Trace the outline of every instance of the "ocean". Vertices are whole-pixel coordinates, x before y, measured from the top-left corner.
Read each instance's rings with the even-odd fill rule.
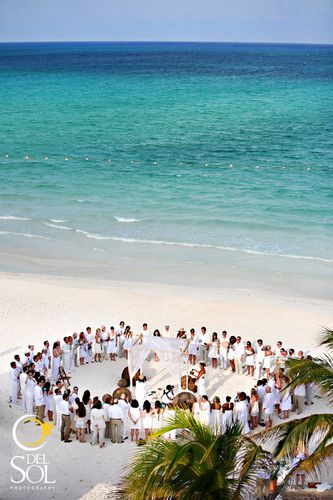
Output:
[[[2,43],[0,52],[0,270],[86,276],[97,278],[133,279],[215,285],[259,283],[288,290],[313,292],[325,296],[332,292],[333,244],[333,46],[208,43]]]

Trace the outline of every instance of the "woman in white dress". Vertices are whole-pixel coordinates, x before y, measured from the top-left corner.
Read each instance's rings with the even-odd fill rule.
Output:
[[[271,349],[271,346],[267,345],[265,349],[265,355],[263,363],[263,367],[265,371],[266,375],[266,378],[268,378],[270,374],[271,370],[272,363],[273,353]]]
[[[123,344],[123,348],[125,355],[126,359],[128,359],[128,351],[130,348],[132,344],[132,339],[133,335],[132,331],[129,330],[127,333],[125,331],[125,339]]]
[[[34,414],[33,408],[34,404],[34,390],[37,383],[33,375],[33,370],[32,372],[31,370],[27,372],[28,377],[25,383],[26,383],[26,400],[27,414],[30,415]]]
[[[217,360],[219,356],[219,348],[220,344],[218,339],[218,335],[215,331],[212,335],[212,339],[210,344],[209,345],[209,349],[208,356],[211,360],[212,364],[212,368],[217,368]]]
[[[255,352],[250,341],[248,341],[247,340],[245,349],[245,353],[246,359],[245,357],[245,362],[247,369],[247,376],[251,376],[254,377],[255,361]]]
[[[145,377],[141,374],[138,379],[136,383],[135,392],[135,397],[139,404],[139,408],[141,409],[143,408],[143,404],[146,399],[147,386]]]
[[[209,426],[210,422],[210,417],[211,419],[210,412],[211,408],[210,403],[207,396],[205,395],[201,397],[200,408],[200,420],[203,425],[208,426]]]
[[[244,392],[240,392],[238,395],[238,402],[236,402],[234,410],[234,415],[236,420],[242,427],[242,433],[245,434],[249,433],[250,431],[248,420],[249,420],[248,409],[246,398],[246,394]]]
[[[286,385],[290,382],[290,379],[286,376],[283,377],[282,393],[280,401],[281,419],[285,419],[289,418],[290,411],[292,406],[291,403],[291,397],[290,390],[289,388],[285,389]]]
[[[84,404],[82,402],[78,402],[77,416],[76,421],[76,429],[79,442],[83,443],[86,442],[85,435],[85,428],[86,424],[85,422],[86,412]]]
[[[134,439],[134,433],[135,435],[135,439],[137,442],[139,439],[139,432],[141,425],[141,421],[142,417],[141,412],[138,401],[134,398],[131,403],[131,405],[128,412],[128,416],[130,425],[131,437],[131,441],[133,441]]]
[[[201,401],[201,397],[200,396],[196,399],[198,400],[194,402],[192,408],[192,412],[193,416],[196,421],[200,421],[201,413],[201,409],[200,405]]]
[[[101,333],[101,329],[99,327],[96,331],[94,339],[94,361],[97,362],[102,362],[101,358],[102,352],[101,341],[100,337]]]
[[[231,402],[231,397],[227,395],[226,399],[226,403],[223,404],[222,409],[222,432],[224,432],[233,425],[233,416],[234,404],[235,403]]]
[[[258,427],[259,411],[259,398],[257,392],[253,387],[251,390],[250,408],[251,428],[254,429]]]
[[[195,330],[192,328],[190,331],[190,340],[188,350],[189,358],[189,362],[193,365],[195,365],[199,346],[198,338],[196,334],[195,335]]]
[[[43,388],[43,394],[45,407],[45,411],[44,416],[47,417],[50,422],[54,421],[53,420],[53,419],[54,397],[50,382],[46,382]]]
[[[151,406],[150,402],[147,400],[145,400],[143,406],[142,418],[143,420],[143,427],[145,435],[145,439],[148,439],[149,435],[152,433],[153,419],[153,415],[154,411]]]
[[[153,431],[160,429],[162,425],[163,413],[162,405],[161,405],[160,401],[156,401],[154,407],[153,415],[152,420],[152,427]]]
[[[228,355],[227,355],[230,366],[231,371],[234,372],[235,372],[235,357],[234,346],[236,342],[236,338],[235,336],[231,336],[229,340],[229,342]]]
[[[91,432],[91,413],[92,401],[90,396],[90,392],[89,390],[85,390],[82,397],[82,403],[84,404],[86,412],[85,423],[86,421],[86,432],[89,433]]]
[[[53,346],[52,370],[52,382],[56,382],[58,378],[59,370],[61,363],[61,357],[62,351],[60,345],[60,341],[56,341]]]
[[[199,371],[195,370],[192,371],[197,371],[198,374],[196,379],[195,384],[197,387],[197,391],[199,396],[202,396],[206,394],[205,375],[206,377],[206,364],[202,362],[201,362],[199,366],[200,366],[200,370]]]
[[[218,435],[221,433],[222,425],[222,407],[220,402],[220,398],[216,395],[213,400],[213,402],[211,406],[211,415],[210,426],[212,431],[214,435]]]
[[[86,339],[84,333],[85,332],[80,332],[78,342],[79,347],[78,348],[78,356],[80,364],[80,365],[84,365],[86,361],[87,355],[87,347]]]
[[[162,427],[164,427],[170,425],[170,421],[173,420],[175,413],[174,407],[172,403],[169,403],[165,409],[163,415],[163,422]],[[175,440],[177,432],[177,431],[178,430],[174,429],[170,431],[163,434],[163,438],[170,440]]]
[[[110,336],[109,340],[107,353],[110,355],[110,361],[116,361],[117,347],[117,336],[113,327],[110,331]]]

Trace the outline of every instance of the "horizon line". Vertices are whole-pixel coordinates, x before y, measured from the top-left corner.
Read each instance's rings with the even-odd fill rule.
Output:
[[[246,44],[269,45],[311,45],[332,46],[333,42],[291,42],[269,41],[240,41],[222,40],[218,41],[200,40],[26,40],[4,41],[0,40],[0,44],[20,44],[27,43],[25,44],[62,43],[132,43],[166,43],[164,44],[180,43],[189,44],[193,43],[202,44]]]

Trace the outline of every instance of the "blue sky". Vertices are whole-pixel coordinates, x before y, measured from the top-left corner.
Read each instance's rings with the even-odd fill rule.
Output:
[[[37,41],[106,40],[226,41],[333,43],[333,0],[0,0],[0,41]]]

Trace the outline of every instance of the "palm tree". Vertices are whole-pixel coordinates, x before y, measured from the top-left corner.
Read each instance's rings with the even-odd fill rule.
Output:
[[[157,499],[210,499],[237,500],[249,498],[249,491],[255,489],[259,473],[268,471],[271,463],[271,454],[265,451],[251,439],[243,435],[241,427],[237,425],[227,429],[224,435],[214,436],[208,427],[196,421],[191,413],[177,410],[174,417],[169,421],[168,426],[157,432],[135,456],[129,468],[129,472],[123,486],[123,493],[126,498],[138,500]],[[162,434],[177,429],[180,435],[177,440],[169,441]]]
[[[321,413],[289,421],[276,426],[270,430],[261,433],[255,438],[259,442],[272,438],[276,440],[274,455],[275,460],[292,458],[295,449],[300,448],[312,451],[309,455],[288,473],[283,482],[272,497],[274,498],[285,488],[296,473],[302,471],[306,474],[313,475],[333,467],[333,413]],[[322,333],[319,345],[327,348],[327,353],[320,357],[297,360],[292,359],[287,362],[286,369],[291,380],[289,387],[294,388],[302,384],[314,383],[328,403],[333,403],[333,330],[325,328]]]

